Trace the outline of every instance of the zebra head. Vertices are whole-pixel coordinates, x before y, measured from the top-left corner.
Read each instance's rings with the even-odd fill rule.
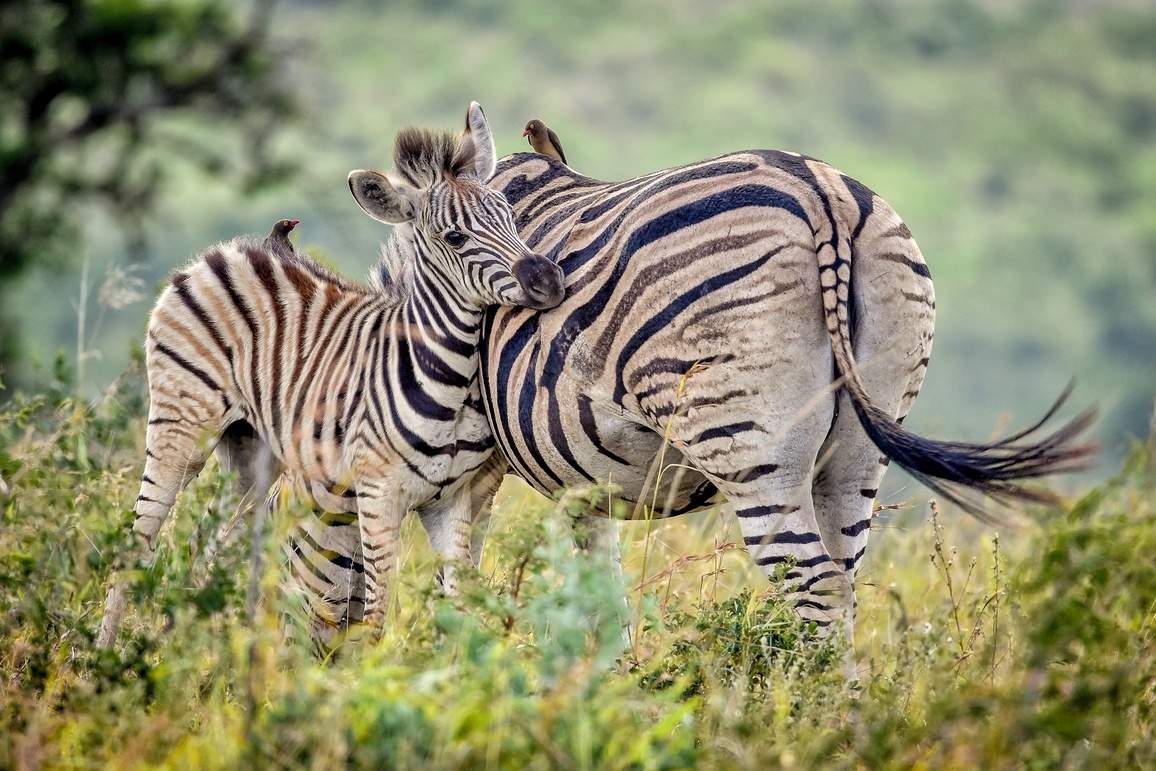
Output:
[[[563,273],[555,263],[530,251],[517,233],[511,208],[502,193],[486,184],[496,165],[496,152],[488,123],[480,106],[474,101],[467,114],[465,131],[458,136],[410,128],[398,133],[395,149],[395,170],[388,175],[368,170],[351,171],[348,180],[353,197],[371,217],[396,226],[389,247],[412,258],[423,277],[439,285],[441,291],[455,292],[465,304],[480,308],[492,305],[517,305],[539,310],[555,307],[564,297]]]

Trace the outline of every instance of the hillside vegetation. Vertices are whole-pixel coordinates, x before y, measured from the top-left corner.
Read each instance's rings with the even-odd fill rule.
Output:
[[[138,484],[143,428],[141,381],[131,374],[93,411],[58,395],[14,405],[0,417],[0,472],[9,488],[0,498],[0,768],[446,768],[585,769],[975,767],[1148,767],[1155,763],[1156,648],[1152,642],[1156,601],[1156,471],[1150,446],[1137,449],[1112,481],[1088,491],[1067,510],[1033,512],[1033,526],[999,534],[978,532],[976,523],[948,510],[909,530],[881,518],[859,586],[858,682],[850,686],[841,673],[842,650],[814,639],[782,599],[778,585],[754,576],[727,523],[712,513],[668,523],[635,523],[623,528],[626,545],[626,591],[597,560],[577,550],[567,522],[577,491],[553,503],[510,484],[501,499],[481,572],[466,579],[461,597],[445,598],[432,591],[432,558],[418,527],[406,527],[400,610],[379,646],[351,638],[336,657],[318,661],[302,638],[295,601],[278,590],[284,569],[277,546],[292,513],[280,518],[253,561],[243,540],[209,564],[202,555],[217,526],[225,480],[210,468],[186,491],[161,539],[156,566],[138,572],[134,603],[117,652],[97,651],[93,644],[111,560],[122,552]],[[624,647],[619,629],[627,607],[637,635]]]
[[[284,140],[303,173],[291,183],[246,200],[184,167],[175,168],[161,218],[150,225],[149,260],[136,270],[149,296],[169,272],[213,240],[266,231],[276,218],[302,218],[296,237],[355,278],[364,276],[385,233],[350,201],[344,177],[351,168],[389,167],[393,136],[406,123],[455,129],[472,98],[485,106],[502,154],[529,149],[520,134],[527,119],[538,116],[559,132],[575,168],[598,178],[619,179],[739,149],[766,147],[802,152],[828,161],[880,193],[909,222],[937,281],[937,340],[923,396],[911,416],[911,426],[943,437],[985,439],[1004,417],[1017,426],[1034,420],[1073,376],[1079,381],[1072,410],[1097,402],[1104,411],[1099,434],[1119,462],[1132,439],[1145,436],[1156,388],[1156,6],[1124,0],[1066,3],[972,0],[789,0],[772,3],[637,0],[623,5],[595,0],[558,4],[489,0],[315,3],[283,2],[275,28],[294,48],[292,80],[305,90],[310,117]],[[77,317],[64,297],[78,297],[79,275],[55,273],[29,277],[21,312],[40,364],[39,375],[22,368],[23,381],[50,379],[56,349],[76,349]],[[88,327],[83,347],[103,354],[87,359],[86,394],[95,394],[125,367],[130,342],[143,337],[147,298]],[[102,212],[91,213],[89,285],[99,285],[106,262],[126,263],[124,247]],[[170,126],[175,147],[188,127]]]

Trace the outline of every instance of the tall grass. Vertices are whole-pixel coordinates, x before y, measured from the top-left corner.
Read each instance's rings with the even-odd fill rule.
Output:
[[[207,566],[201,551],[220,523],[224,478],[211,467],[182,495],[153,567],[137,572],[133,604],[116,653],[93,647],[110,561],[125,548],[143,451],[143,391],[139,375],[129,373],[93,407],[74,401],[67,385],[39,397],[16,397],[0,414],[0,515],[0,768],[633,768],[1149,766],[1156,762],[1152,736],[1156,657],[1152,643],[1156,590],[1156,475],[1150,446],[1139,447],[1113,481],[1089,491],[1068,510],[1036,512],[1040,525],[1024,532],[984,533],[956,512],[937,511],[925,522],[878,531],[860,580],[857,652],[863,675],[856,686],[845,683],[839,651],[813,637],[782,599],[779,586],[751,572],[727,519],[714,512],[652,526],[623,525],[625,581],[574,544],[566,501],[547,501],[509,483],[497,511],[482,567],[464,576],[461,594],[448,599],[432,589],[433,556],[412,521],[405,530],[400,616],[377,646],[353,638],[330,660],[315,659],[295,618],[294,600],[277,589],[285,567],[277,545],[292,511],[266,529],[258,610],[247,614],[249,544],[237,542]],[[619,627],[629,611],[638,622],[635,644],[625,650]]]

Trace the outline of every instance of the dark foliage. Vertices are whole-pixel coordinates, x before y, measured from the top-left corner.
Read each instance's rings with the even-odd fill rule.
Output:
[[[58,264],[76,254],[87,204],[100,203],[125,227],[131,241],[141,243],[144,221],[166,177],[166,165],[180,157],[197,164],[210,175],[233,179],[246,186],[262,186],[285,176],[291,168],[270,150],[270,139],[280,123],[297,113],[297,96],[282,74],[286,52],[279,50],[268,34],[274,0],[254,0],[243,19],[234,3],[218,0],[144,2],[140,0],[28,0],[0,5],[0,282],[34,265]],[[171,125],[174,119],[213,126],[213,133],[202,142]],[[0,318],[0,365],[14,344],[10,319]]]

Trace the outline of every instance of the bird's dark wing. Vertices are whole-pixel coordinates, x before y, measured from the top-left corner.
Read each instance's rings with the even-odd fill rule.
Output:
[[[568,164],[562,145],[556,133],[547,127],[546,130],[549,141],[557,153],[558,157],[563,163]]]

